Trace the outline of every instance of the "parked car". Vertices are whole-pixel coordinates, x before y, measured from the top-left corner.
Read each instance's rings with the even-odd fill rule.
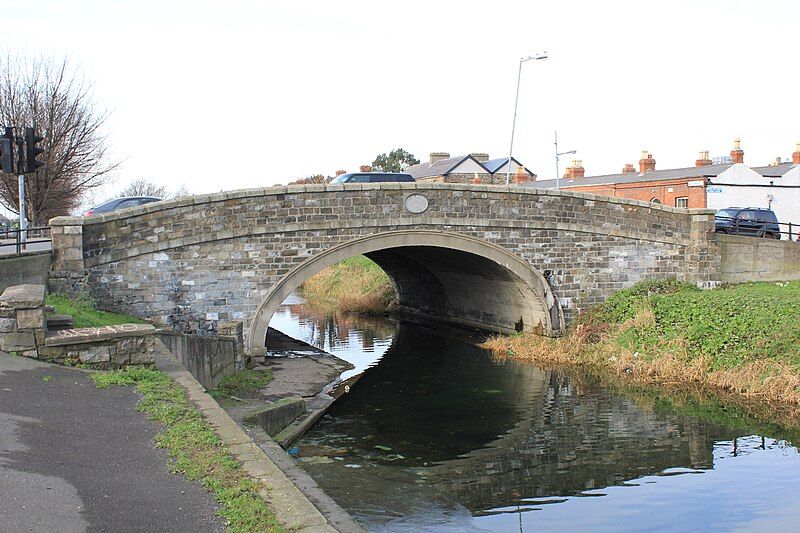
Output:
[[[339,175],[331,181],[332,184],[355,183],[370,183],[393,182],[415,182],[414,178],[409,174],[403,173],[373,172],[367,172],[365,173],[348,173]]]
[[[149,203],[161,201],[163,199],[155,197],[136,196],[134,197],[122,197],[107,201],[84,212],[82,216],[89,216],[101,214],[123,209],[137,206]]]
[[[749,207],[745,208],[733,207],[719,210],[715,216],[715,232],[720,233],[754,236],[781,239],[780,226],[775,213],[771,209]]]

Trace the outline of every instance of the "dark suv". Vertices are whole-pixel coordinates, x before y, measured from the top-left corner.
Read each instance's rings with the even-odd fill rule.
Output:
[[[333,184],[356,183],[370,183],[393,182],[415,182],[414,178],[409,174],[403,173],[373,172],[367,172],[365,173],[348,173],[339,175],[330,182]]]
[[[771,209],[749,207],[745,208],[732,207],[717,211],[715,218],[715,232],[720,233],[754,236],[781,239],[780,227],[775,213]]]

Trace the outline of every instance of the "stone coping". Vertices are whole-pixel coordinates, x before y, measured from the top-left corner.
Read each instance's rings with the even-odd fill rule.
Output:
[[[30,284],[24,284],[7,287],[0,297],[0,305],[15,309],[30,309],[43,307],[45,299],[45,289],[44,285]]]
[[[150,335],[156,333],[156,328],[149,324],[121,324],[96,327],[56,330],[47,334],[45,341],[47,347],[100,342],[111,339],[144,336]]]
[[[237,190],[201,195],[189,196],[153,203],[89,217],[55,217],[48,222],[52,226],[80,226],[130,218],[144,214],[188,206],[227,201],[233,199],[254,198],[287,194],[337,192],[348,191],[392,190],[409,191],[443,190],[495,193],[508,193],[531,196],[545,196],[572,197],[615,204],[635,206],[682,214],[699,215],[708,215],[717,212],[712,209],[690,209],[673,207],[649,202],[557,189],[541,189],[500,185],[480,185],[437,183],[415,183],[397,182],[395,183],[341,184],[334,185],[324,184],[281,186]]]

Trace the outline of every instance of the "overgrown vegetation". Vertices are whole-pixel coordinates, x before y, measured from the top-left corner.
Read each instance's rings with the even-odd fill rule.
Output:
[[[55,307],[55,314],[71,315],[74,319],[74,328],[95,327],[127,323],[148,323],[141,319],[133,316],[102,311],[98,310],[94,301],[87,298],[74,298],[61,294],[48,294],[46,298],[46,304]]]
[[[244,369],[224,377],[218,386],[209,393],[216,399],[227,398],[234,396],[241,397],[251,396],[269,383],[272,379],[272,373],[267,370],[259,371],[248,369]]]
[[[155,438],[156,446],[166,449],[171,459],[170,465],[171,471],[181,473],[191,480],[199,480],[205,488],[214,493],[221,506],[218,514],[226,519],[227,530],[231,532],[282,531],[272,512],[259,494],[259,485],[248,477],[239,464],[227,451],[212,428],[203,420],[200,412],[189,403],[182,388],[163,373],[139,367],[130,367],[122,370],[93,373],[92,378],[99,389],[114,385],[135,385],[143,397],[137,408],[148,414],[149,418],[164,425],[164,429]]]
[[[749,397],[800,405],[800,282],[776,283],[753,283],[706,291],[673,281],[643,282],[616,294],[595,309],[581,316],[572,332],[564,339],[548,339],[526,334],[490,340],[487,344],[498,355],[562,365],[587,365],[611,370],[629,382],[657,384],[682,383],[700,383]]]
[[[379,266],[365,256],[358,256],[346,260],[320,272],[304,283],[301,290],[311,306],[327,311],[337,310],[344,313],[359,314],[384,314],[394,306],[395,292],[391,281]]]

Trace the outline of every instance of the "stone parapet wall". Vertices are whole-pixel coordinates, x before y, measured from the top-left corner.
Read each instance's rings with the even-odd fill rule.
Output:
[[[784,281],[800,279],[800,243],[792,241],[734,235],[716,234],[715,239],[719,247],[721,280],[724,283],[739,283],[751,281]]]
[[[485,185],[480,186],[431,183],[389,183],[345,185],[311,185],[247,190],[177,199],[90,218],[60,217],[52,220],[54,248],[65,248],[54,254],[55,281],[88,279],[90,294],[106,308],[154,318],[185,332],[216,331],[221,320],[249,321],[262,299],[279,280],[313,256],[354,239],[400,231],[409,233],[408,246],[414,246],[413,232],[438,231],[468,239],[477,239],[512,253],[545,276],[569,321],[581,310],[642,279],[666,276],[710,286],[719,282],[719,257],[712,239],[713,211],[688,210],[574,192]]]
[[[48,332],[44,313],[45,303],[45,286],[28,284],[9,287],[0,295],[0,350],[10,354],[53,361],[64,364],[84,364],[99,369],[118,368],[128,365],[153,365],[153,356],[155,327],[148,324],[125,324],[92,328],[66,329]]]
[[[117,369],[128,365],[145,366],[152,366],[154,362],[155,336],[156,330],[154,326],[146,324],[121,324],[119,325],[59,330],[48,334],[45,341],[45,345],[38,348],[39,358],[62,364],[82,364],[98,369]]]

